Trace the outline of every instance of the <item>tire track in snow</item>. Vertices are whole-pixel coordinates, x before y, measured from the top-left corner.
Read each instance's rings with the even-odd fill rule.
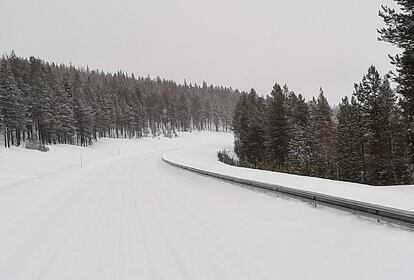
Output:
[[[178,255],[181,261],[186,260],[179,255],[184,253],[184,256],[192,256],[192,258],[188,259],[185,267],[190,267],[199,266],[200,271],[204,267],[209,267],[211,271],[205,271],[206,274],[211,273],[209,276],[193,275],[189,275],[193,278],[202,279],[226,278],[249,279],[266,279],[253,266],[246,261],[233,249],[220,238],[199,219],[178,199],[174,193],[174,178],[170,178],[165,172],[166,179],[157,181],[153,186],[156,190],[151,190],[151,195],[147,195],[148,200],[152,206],[151,208],[156,216],[161,230],[167,238],[170,236],[176,237],[174,241],[169,241],[175,254]],[[174,243],[183,243],[187,245],[185,248],[174,248]],[[163,162],[157,161],[153,163],[162,166]],[[211,244],[207,248],[206,244]]]

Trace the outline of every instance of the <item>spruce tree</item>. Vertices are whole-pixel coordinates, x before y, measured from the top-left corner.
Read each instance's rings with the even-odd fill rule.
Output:
[[[101,137],[140,137],[148,135],[149,131],[154,135],[174,135],[178,129],[190,130],[194,127],[201,129],[228,129],[235,105],[240,93],[230,88],[203,85],[203,88],[189,84],[180,85],[172,81],[131,76],[121,71],[114,74],[62,65],[50,64],[34,57],[29,59],[19,58],[13,53],[0,59],[0,65],[8,64],[13,83],[21,93],[9,95],[22,101],[24,109],[18,119],[23,123],[7,129],[6,137],[9,137],[10,146],[26,139],[39,140],[45,143],[70,143],[88,145],[94,139]],[[1,131],[5,130],[4,116],[0,116]],[[190,106],[193,96],[196,96],[194,110]],[[6,87],[5,81],[1,86]]]
[[[201,130],[201,105],[200,98],[198,95],[194,95],[191,101],[191,116],[194,129]]]
[[[338,122],[336,132],[336,159],[338,166],[338,180],[349,181],[364,183],[364,174],[363,157],[360,137],[361,135],[359,123],[359,119],[360,119],[358,106],[354,97],[349,101],[348,97],[344,97],[339,105],[339,110],[337,116]]]
[[[412,0],[394,0],[400,9],[396,10],[386,6],[382,6],[382,10],[378,13],[384,20],[386,27],[378,30],[380,40],[388,42],[396,46],[403,52],[395,57],[390,56],[392,65],[396,65],[397,75],[394,80],[398,83],[397,92],[403,97],[400,99],[406,122],[406,129],[409,147],[408,151],[411,164],[411,170],[414,163],[414,15],[414,4]]]
[[[312,140],[312,150],[311,154],[312,160],[312,166],[313,174],[325,178],[336,178],[337,168],[334,159],[335,146],[334,137],[334,128],[332,110],[326,98],[322,89],[320,89],[319,97],[313,101],[312,108],[310,111],[310,131],[311,135],[309,135]]]
[[[287,158],[288,149],[289,141],[288,135],[289,131],[287,115],[286,110],[286,97],[283,90],[280,85],[276,83],[274,86],[269,98],[268,97],[267,133],[267,152],[266,152],[269,162],[274,162],[278,166],[283,166]]]
[[[291,172],[303,175],[309,175],[309,164],[310,156],[308,152],[307,144],[308,144],[306,132],[307,127],[309,118],[309,114],[307,105],[304,98],[300,94],[297,96],[292,92],[289,96],[288,100],[289,122],[289,134],[288,157],[287,162],[290,172]]]
[[[179,124],[179,126],[180,130],[184,131],[188,131],[190,128],[190,107],[189,102],[184,94],[185,93],[181,93],[178,100],[177,107],[177,117]]]
[[[389,76],[381,77],[373,65],[368,71],[359,84],[355,86],[355,91],[354,95],[357,99],[360,112],[360,124],[362,142],[364,149],[364,154],[366,175],[365,178],[367,183],[378,185],[382,185],[393,184],[395,180],[394,174],[395,170],[393,166],[393,146],[394,132],[392,120],[396,111],[396,96],[390,86]]]
[[[400,107],[396,106],[391,113],[390,124],[391,131],[390,132],[391,137],[392,153],[392,162],[391,160],[392,168],[392,184],[412,184],[412,180],[409,168],[410,160],[407,156],[407,150],[408,150],[406,138],[406,132],[405,130],[406,126],[405,122],[404,115]]]
[[[1,111],[0,116],[2,120],[3,131],[5,140],[5,146],[8,147],[13,144],[20,145],[20,133],[23,128],[24,130],[25,122],[25,111],[26,109],[23,102],[23,98],[22,93],[18,88],[11,71],[8,62],[1,63],[0,72],[0,109]],[[16,139],[16,143],[14,143],[14,139]]]
[[[253,165],[257,166],[263,162],[265,158],[265,143],[266,131],[264,126],[265,120],[265,107],[264,98],[258,97],[255,91],[252,89],[248,96],[248,119],[246,139],[245,149],[246,155],[246,160]]]
[[[62,84],[55,93],[53,100],[53,104],[55,121],[56,125],[55,130],[57,135],[57,139],[56,139],[58,143],[70,144],[74,143],[75,130],[75,126],[73,105],[73,101],[66,91]]]
[[[247,138],[249,126],[249,118],[248,120],[249,109],[248,98],[246,93],[242,93],[236,106],[234,113],[233,121],[234,141],[234,150],[240,162],[244,162],[247,161]]]

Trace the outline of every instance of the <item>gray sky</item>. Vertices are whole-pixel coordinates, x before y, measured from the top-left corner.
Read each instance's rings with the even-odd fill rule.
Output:
[[[392,70],[387,55],[396,51],[390,45],[377,41],[376,29],[384,24],[377,15],[381,4],[392,4],[392,0],[250,0],[123,0],[117,1],[95,0],[0,0],[0,52],[5,53],[14,49],[19,56],[27,57],[32,55],[50,61],[67,63],[110,71],[122,70],[142,76],[151,75],[182,82],[185,78],[188,82],[200,84],[204,80],[210,83],[246,90],[254,87],[260,95],[269,93],[274,82],[287,83],[291,89],[309,98],[318,94],[318,89],[322,85],[330,102],[337,103],[341,97],[352,92],[353,83],[359,81],[370,65],[374,64],[382,73]]]

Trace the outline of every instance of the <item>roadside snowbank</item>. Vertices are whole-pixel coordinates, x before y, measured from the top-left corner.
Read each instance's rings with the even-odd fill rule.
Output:
[[[409,185],[403,186],[390,186],[382,187],[346,182],[303,176],[245,168],[230,166],[217,160],[217,151],[225,149],[232,150],[232,138],[228,136],[222,138],[222,142],[205,145],[201,147],[187,147],[177,150],[169,152],[162,156],[167,160],[178,164],[220,174],[271,184],[303,190],[365,202],[410,211],[414,211],[414,186]]]
[[[35,210],[63,195],[78,190],[89,175],[97,170],[104,170],[108,166],[116,165],[131,158],[155,152],[163,152],[185,146],[200,145],[212,143],[220,143],[221,138],[227,139],[230,135],[225,133],[193,132],[191,133],[182,133],[176,138],[167,138],[163,137],[134,139],[122,139],[102,138],[90,146],[84,147],[69,145],[51,145],[48,152],[43,152],[16,147],[10,148],[0,147],[0,238],[11,225],[28,216]]]
[[[28,180],[47,175],[59,170],[66,170],[70,169],[74,171],[81,169],[81,159],[83,169],[98,164],[102,164],[108,161],[117,160],[150,152],[168,150],[180,147],[184,145],[189,146],[210,143],[215,143],[222,138],[228,140],[231,136],[227,133],[194,132],[190,133],[180,133],[179,137],[175,138],[156,137],[158,138],[125,139],[101,138],[91,146],[85,147],[61,144],[48,146],[50,152],[42,152],[35,150],[29,150],[22,147],[16,147],[8,148],[0,147],[0,190],[12,187]]]

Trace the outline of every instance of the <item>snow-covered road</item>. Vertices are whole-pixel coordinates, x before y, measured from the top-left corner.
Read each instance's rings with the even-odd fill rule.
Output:
[[[73,165],[16,183],[0,185],[0,279],[57,279],[61,280],[120,279],[407,279],[413,279],[412,264],[414,257],[414,233],[394,226],[376,223],[369,219],[328,208],[315,208],[311,205],[292,199],[281,198],[191,173],[168,165],[159,158],[164,152],[182,146],[198,143],[201,151],[204,144],[224,143],[230,139],[228,135],[218,134],[211,136],[202,133],[171,140],[148,140],[144,150],[135,151],[132,145],[140,145],[139,141],[124,141],[122,148],[125,156],[116,156],[117,150],[102,149],[94,162],[81,169]]]

